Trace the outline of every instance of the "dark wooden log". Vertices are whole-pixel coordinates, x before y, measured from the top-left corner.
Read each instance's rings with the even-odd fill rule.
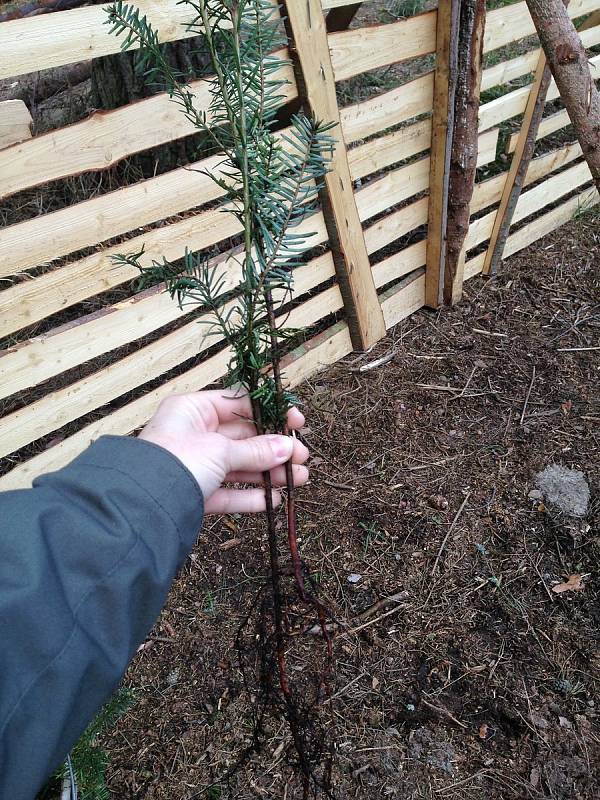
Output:
[[[444,300],[452,304],[458,301],[461,295],[464,264],[463,247],[469,226],[470,206],[475,179],[478,153],[478,123],[479,99],[482,69],[483,37],[485,22],[485,0],[463,0],[459,20],[459,49],[454,111],[454,124],[448,193],[447,240],[444,286]]]
[[[594,180],[596,186],[600,191],[600,95],[590,71],[587,54],[575,27],[567,12],[562,0],[527,0],[527,4],[562,100],[569,116]]]

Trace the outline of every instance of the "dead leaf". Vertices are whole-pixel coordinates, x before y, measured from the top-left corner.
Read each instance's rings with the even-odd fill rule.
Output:
[[[175,630],[169,622],[165,621],[161,624],[163,628],[170,637],[175,638],[176,634]]]
[[[231,549],[237,546],[241,543],[241,539],[237,538],[233,538],[219,544],[217,549],[224,551]]]
[[[573,404],[573,400],[569,399],[562,402],[560,407],[564,415],[568,415],[568,413],[572,410]]]
[[[569,591],[578,591],[583,590],[584,586],[583,585],[582,576],[578,574],[568,575],[567,580],[552,587],[552,591],[557,594]]]
[[[487,736],[488,732],[488,725],[484,723],[480,725],[479,730],[479,737],[484,740]]]

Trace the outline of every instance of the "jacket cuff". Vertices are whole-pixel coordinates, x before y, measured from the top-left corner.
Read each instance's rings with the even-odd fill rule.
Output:
[[[126,436],[106,435],[98,439],[69,465],[65,469],[88,466],[110,471],[129,477],[142,490],[170,517],[178,531],[183,544],[188,551],[194,545],[203,519],[204,502],[202,492],[195,478],[180,460],[164,448],[146,440]]]

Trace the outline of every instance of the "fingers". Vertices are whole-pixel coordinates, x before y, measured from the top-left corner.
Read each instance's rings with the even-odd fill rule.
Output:
[[[210,514],[253,513],[258,513],[264,511],[266,507],[265,492],[261,489],[226,489],[220,488],[205,503],[205,513]],[[281,501],[281,494],[277,491],[272,491],[273,506],[275,507],[279,505]]]
[[[295,463],[303,463],[307,460],[309,453],[308,449],[299,441],[291,437],[278,435],[265,435],[239,440],[229,440],[226,456],[226,474],[233,472],[262,472],[273,469],[291,459]]]
[[[247,472],[239,471],[230,473],[226,476],[225,481],[229,483],[236,483],[263,484],[263,473],[257,472]],[[294,486],[299,486],[303,485],[308,481],[309,475],[309,471],[305,466],[297,464],[292,464],[292,471],[294,482]],[[281,487],[286,485],[286,471],[284,466],[278,466],[270,471],[272,485]]]
[[[256,435],[256,427],[252,421],[239,418],[233,421],[225,422],[219,425],[217,432],[231,439],[239,439],[248,438]],[[288,411],[287,418],[287,425],[290,430],[297,430],[303,427],[305,423],[305,417],[295,406]]]
[[[300,412],[298,408],[294,406],[288,411],[287,416],[287,425],[290,430],[298,430],[305,425],[305,419],[304,415]]]

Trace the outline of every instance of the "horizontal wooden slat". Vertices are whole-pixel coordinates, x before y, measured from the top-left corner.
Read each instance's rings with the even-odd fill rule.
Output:
[[[348,151],[348,157],[353,180],[360,179],[370,174],[429,149],[431,142],[431,120],[427,119],[402,128],[385,136],[380,137],[375,141],[365,143]]]
[[[169,381],[113,413],[88,425],[80,431],[62,442],[18,466],[0,479],[0,491],[27,487],[37,475],[58,469],[66,464],[98,437],[104,434],[127,434],[141,427],[153,414],[161,400],[172,394],[196,391],[219,380],[225,374],[231,353],[224,350],[183,374]],[[295,359],[289,359],[283,375],[290,386],[296,385],[298,379],[304,380],[316,371],[348,354],[352,348],[347,327],[344,323],[339,323],[300,348],[300,355]]]
[[[425,277],[423,273],[413,277],[409,276],[398,286],[393,288],[382,296],[382,308],[387,328],[389,329],[424,306],[425,300]]]
[[[551,152],[537,158],[530,163],[524,182],[524,187],[539,180],[554,171],[566,165],[581,156],[581,147],[576,143]],[[505,172],[475,184],[473,198],[474,210],[478,211],[500,201],[507,173]]]
[[[515,253],[569,221],[579,212],[598,204],[600,197],[596,189],[592,187],[586,190],[555,209],[541,216],[508,237],[504,253],[506,257]]]
[[[340,113],[344,138],[348,144],[368,137],[382,130],[396,126],[409,119],[431,111],[433,99],[433,73],[430,72],[422,76],[364,102],[347,106],[341,109]]]
[[[564,109],[543,119],[536,133],[536,141],[549,135],[570,125],[571,122],[567,111]],[[507,154],[514,152],[519,135],[518,131],[510,137],[506,150]]]
[[[335,79],[339,81],[347,79],[363,72],[431,53],[435,51],[436,23],[436,12],[429,12],[392,23],[353,29],[329,35],[328,39]]]
[[[586,163],[582,162],[557,175],[549,178],[528,191],[521,194],[518,201],[513,218],[513,225],[535,213],[586,183],[592,180],[590,171]],[[494,210],[478,219],[471,221],[466,242],[467,249],[472,249],[487,240],[491,235],[496,214]]]
[[[376,285],[379,288],[386,284],[412,272],[417,269],[425,266],[426,262],[426,239],[423,239],[384,259],[373,266],[373,273]]]
[[[21,100],[8,100],[0,102],[0,150],[22,141],[31,138],[32,117],[25,103]]]
[[[493,10],[488,12],[484,37],[484,52],[489,52],[521,39],[535,34],[535,28],[525,2],[519,2]],[[571,0],[568,9],[569,16],[574,19],[597,10],[598,6],[597,0]]]
[[[209,335],[209,326],[198,319],[146,346],[126,357],[11,414],[0,419],[0,457],[10,453],[156,378],[220,342],[220,337]],[[303,327],[340,309],[342,302],[339,286],[334,286],[289,312],[285,327]],[[318,285],[334,277],[335,273],[332,256],[328,253],[313,260],[296,271],[295,284],[297,296],[301,296]],[[204,315],[203,319],[205,323],[210,321],[210,315]]]
[[[3,22],[0,28],[0,51],[3,57],[0,63],[0,79],[15,76],[108,55],[119,51],[122,38],[110,33],[106,24],[107,16],[104,4]],[[187,25],[194,20],[194,14],[189,7],[175,0],[136,0],[135,4],[148,19],[164,42],[189,38],[195,34],[187,31]]]
[[[483,131],[490,127],[495,126],[506,120],[523,113],[527,103],[531,87],[527,85],[508,93],[485,104],[480,107],[479,124],[479,130]],[[596,79],[600,79],[600,56],[596,56],[589,61],[592,74]],[[559,92],[553,79],[548,90],[546,102],[551,102],[559,97]]]
[[[0,197],[5,197],[23,189],[85,171],[105,169],[129,155],[193,134],[196,130],[183,114],[178,106],[162,93],[108,112],[97,112],[82,121],[13,146],[0,152]],[[209,124],[212,117],[209,110],[211,81],[207,79],[191,82],[190,89],[194,92],[197,108],[206,110]],[[289,81],[281,90],[282,103],[297,96],[292,67],[288,64],[277,74]]]
[[[218,174],[222,156],[217,155],[192,164],[187,168],[181,168],[51,213],[15,224],[0,230],[0,277],[12,275],[115,237],[222,197],[223,191],[209,176],[198,171]]]
[[[551,211],[539,217],[508,237],[504,252],[505,258],[532,244],[536,241],[564,224],[568,223],[580,210],[588,208],[600,202],[600,196],[595,188],[589,188]],[[485,251],[469,259],[465,265],[465,281],[481,273],[485,259]]]
[[[506,84],[527,74],[534,71],[539,60],[541,49],[536,49],[490,67],[483,72],[481,86],[482,91],[489,89],[497,85]],[[600,26],[596,26],[580,32],[580,36],[584,45],[590,47],[600,43]]]

